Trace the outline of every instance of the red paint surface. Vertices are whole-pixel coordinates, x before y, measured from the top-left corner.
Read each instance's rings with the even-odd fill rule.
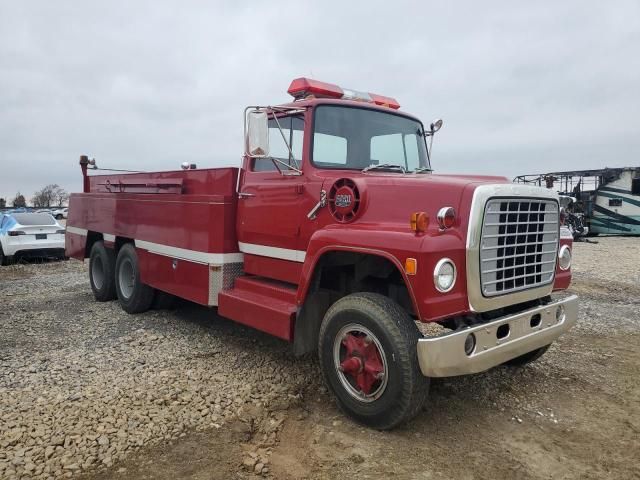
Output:
[[[80,235],[66,231],[65,238],[65,253],[67,257],[83,260],[85,257],[86,236]]]
[[[238,322],[265,332],[288,341],[293,340],[293,321],[297,306],[291,301],[279,299],[276,294],[270,294],[263,290],[264,286],[258,287],[249,283],[237,284],[234,289],[222,291],[219,296],[218,313]]]
[[[271,278],[297,285],[299,283],[303,265],[302,263],[254,255],[244,254],[244,271],[247,273],[260,276],[267,278]]]
[[[140,276],[142,282],[160,290],[203,305],[208,305],[209,287],[209,266],[202,264],[181,260],[159,255],[140,249],[136,249],[140,266]]]
[[[572,277],[571,268],[566,271],[561,270],[556,261],[556,273],[553,290],[555,291],[562,290],[569,288],[571,281]],[[568,238],[566,239],[560,239],[560,243],[559,248],[564,245],[568,245],[571,249],[571,253],[573,254],[573,240]]]
[[[235,230],[237,200],[235,190],[238,169],[233,168],[197,170],[173,172],[147,173],[143,176],[147,180],[156,176],[160,179],[179,179],[183,181],[184,194],[163,193],[106,193],[101,185],[107,180],[117,184],[119,177],[136,177],[142,174],[96,176],[90,178],[91,193],[72,194],[70,199],[68,225],[85,229],[91,232],[107,233],[126,239],[142,240],[207,253],[229,253],[238,252]]]

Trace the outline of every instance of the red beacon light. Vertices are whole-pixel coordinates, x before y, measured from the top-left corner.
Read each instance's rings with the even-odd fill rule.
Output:
[[[302,77],[293,80],[287,92],[297,100],[301,100],[310,96],[317,98],[331,98],[368,102],[394,109],[400,109],[399,103],[393,98],[371,93],[363,92],[352,90],[344,89],[334,84],[319,81]]]

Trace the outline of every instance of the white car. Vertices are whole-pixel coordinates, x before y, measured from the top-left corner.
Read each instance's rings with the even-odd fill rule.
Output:
[[[9,213],[0,216],[0,265],[10,264],[15,256],[49,257],[64,258],[65,238],[65,229],[48,213]]]
[[[62,207],[60,208],[56,208],[51,211],[52,215],[58,220],[62,219],[66,219],[68,215],[68,208],[66,207]]]

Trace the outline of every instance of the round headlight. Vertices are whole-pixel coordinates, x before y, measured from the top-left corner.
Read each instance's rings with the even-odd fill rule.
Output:
[[[561,270],[568,270],[570,267],[572,258],[571,251],[568,245],[563,245],[560,249],[558,257],[558,263]]]
[[[434,283],[437,290],[444,293],[450,291],[455,284],[456,278],[456,269],[454,264],[449,258],[442,258],[436,265],[434,272]]]

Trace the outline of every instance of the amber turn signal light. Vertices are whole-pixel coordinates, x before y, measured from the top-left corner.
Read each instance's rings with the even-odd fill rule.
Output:
[[[411,230],[417,233],[421,233],[426,232],[429,220],[428,215],[424,212],[415,212],[411,214],[410,220],[410,224]]]
[[[406,258],[405,263],[405,271],[407,275],[416,275],[417,271],[417,260],[414,258]]]

